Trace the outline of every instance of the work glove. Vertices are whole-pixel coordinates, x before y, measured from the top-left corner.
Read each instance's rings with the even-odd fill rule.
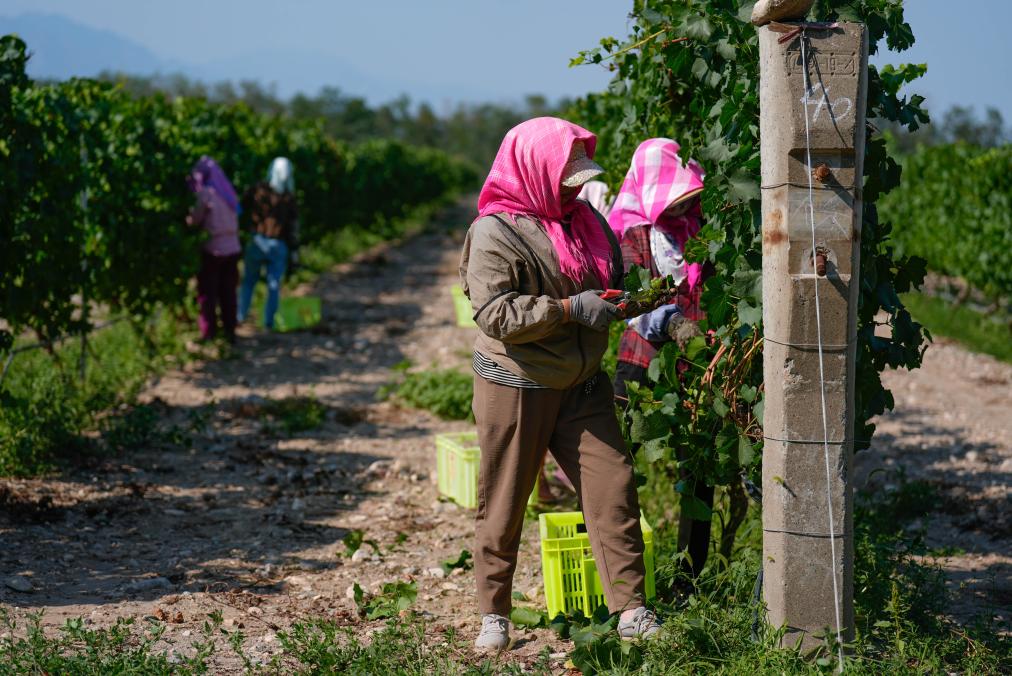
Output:
[[[683,314],[679,314],[672,317],[669,321],[667,327],[667,332],[669,337],[678,344],[679,348],[684,351],[689,341],[693,338],[703,335],[696,321],[688,319]]]
[[[642,337],[650,341],[665,341],[670,339],[666,329],[672,319],[681,314],[680,308],[674,304],[666,304],[652,311],[628,320],[628,325]]]
[[[570,297],[570,319],[597,331],[605,331],[611,322],[621,317],[621,310],[614,304],[602,299],[600,295],[604,291],[596,290],[589,290]]]

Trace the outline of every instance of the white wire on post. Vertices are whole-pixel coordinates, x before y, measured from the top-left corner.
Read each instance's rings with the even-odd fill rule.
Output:
[[[831,486],[832,475],[829,456],[828,416],[826,403],[821,315],[818,278],[816,270],[816,236],[814,210],[814,188],[813,184],[809,116],[809,93],[811,89],[808,72],[807,45],[807,35],[803,26],[800,34],[802,66],[804,77],[804,98],[803,96],[806,142],[806,172],[808,176],[808,198],[812,243],[812,261],[817,334],[821,408],[824,437],[823,441],[826,478],[826,489],[829,524],[829,537],[832,561],[830,568],[832,574],[838,655],[838,671],[842,674],[844,654],[843,649],[841,619],[841,602],[836,573],[837,560],[835,543],[836,535]]]

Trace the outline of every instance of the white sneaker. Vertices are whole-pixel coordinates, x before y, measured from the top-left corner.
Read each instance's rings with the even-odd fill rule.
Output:
[[[620,620],[618,627],[618,633],[622,639],[632,639],[637,638],[650,639],[660,631],[661,626],[656,617],[655,613],[645,607],[642,606],[635,609],[630,620],[624,621]]]
[[[491,651],[503,651],[509,646],[510,640],[509,633],[510,623],[507,618],[496,614],[487,614],[482,616],[482,625],[481,630],[475,642],[475,647],[480,650]]]

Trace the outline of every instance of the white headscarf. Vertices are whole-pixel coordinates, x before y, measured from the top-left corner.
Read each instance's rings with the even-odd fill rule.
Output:
[[[608,185],[601,181],[589,181],[584,184],[578,197],[587,201],[600,213],[607,218],[609,214],[611,204],[609,198],[609,189]]]
[[[277,193],[281,194],[294,192],[294,172],[292,163],[285,157],[276,157],[271,164],[268,173],[268,182],[272,190]]]

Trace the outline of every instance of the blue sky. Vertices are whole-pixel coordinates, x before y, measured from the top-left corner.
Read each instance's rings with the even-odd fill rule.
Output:
[[[609,75],[599,67],[568,68],[569,58],[606,35],[625,35],[628,0],[289,0],[285,2],[258,0],[173,0],[2,0],[0,15],[13,16],[30,11],[57,14],[90,27],[109,31],[142,45],[167,69],[177,69],[207,79],[257,78],[278,83],[278,91],[286,96],[296,89],[313,91],[328,83],[378,102],[402,92],[440,104],[460,100],[516,101],[528,93],[542,93],[552,98],[602,89]],[[1012,0],[907,0],[907,15],[918,37],[918,46],[904,54],[887,56],[893,62],[929,62],[929,74],[912,89],[928,96],[931,109],[941,111],[956,103],[982,108],[992,104],[1012,121],[1012,94],[1005,69],[1012,61],[1007,27],[1012,24]]]

